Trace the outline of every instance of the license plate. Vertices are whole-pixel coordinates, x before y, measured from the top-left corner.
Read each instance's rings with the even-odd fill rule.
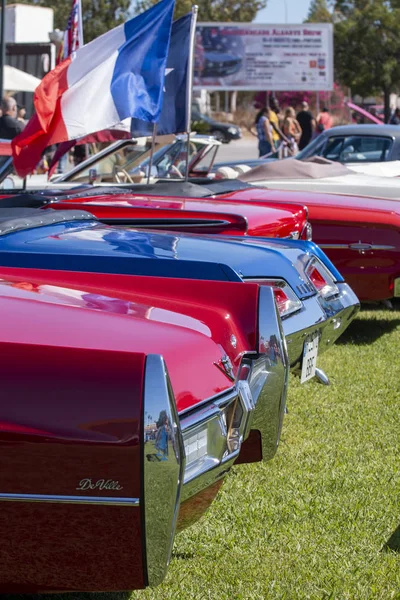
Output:
[[[319,335],[315,334],[314,336],[310,338],[304,343],[303,354],[302,368],[301,377],[301,383],[303,383],[315,376],[316,365],[317,361],[319,339]]]

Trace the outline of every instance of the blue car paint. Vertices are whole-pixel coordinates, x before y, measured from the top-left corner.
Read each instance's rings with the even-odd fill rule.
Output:
[[[327,256],[318,245],[311,241],[299,240],[290,240],[275,238],[265,239],[267,238],[251,236],[251,237],[242,238],[248,243],[254,242],[262,245],[266,245],[270,248],[282,249],[286,251],[293,249],[297,249],[301,250],[305,253],[314,254],[328,269],[332,274],[336,282],[345,282],[341,274]],[[239,239],[236,237],[229,237],[229,239]]]
[[[97,221],[71,221],[13,232],[0,236],[0,266],[6,266],[64,270],[88,271],[202,279],[241,281],[239,276],[247,278],[267,277],[285,279],[302,299],[312,296],[316,292],[305,278],[300,276],[306,264],[315,253],[316,246],[308,242],[264,240],[245,238],[231,238],[192,234],[178,234],[166,232],[147,231],[105,226]]]

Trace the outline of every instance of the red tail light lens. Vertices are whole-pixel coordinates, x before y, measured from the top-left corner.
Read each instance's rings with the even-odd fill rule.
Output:
[[[323,277],[315,267],[313,266],[309,273],[308,272],[308,276],[310,280],[318,291],[320,291],[325,287],[327,283]]]
[[[337,295],[339,291],[334,281],[333,277],[326,267],[317,259],[313,258],[308,265],[306,269],[306,275],[316,290],[322,297],[327,298]]]
[[[281,318],[286,317],[302,308],[302,303],[289,285],[284,280],[254,279],[245,279],[245,282],[250,283],[255,283],[261,285],[269,286],[273,288],[275,298]]]
[[[275,287],[273,288],[275,299],[277,303],[278,309],[281,315],[285,312],[286,314],[289,307],[290,300],[285,292],[282,288],[273,286]]]
[[[312,227],[311,223],[307,222],[304,226],[300,235],[300,239],[309,241],[312,240]]]

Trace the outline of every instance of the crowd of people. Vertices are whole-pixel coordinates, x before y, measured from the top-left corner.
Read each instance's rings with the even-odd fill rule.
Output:
[[[255,135],[257,135],[258,141],[259,156],[265,156],[282,150],[287,155],[295,156],[298,151],[306,147],[314,137],[333,126],[333,119],[329,112],[328,108],[324,107],[318,115],[314,117],[307,102],[303,100],[301,108],[297,114],[294,108],[290,106],[282,111],[277,100],[273,98],[268,106],[262,107],[257,114],[255,121]]]

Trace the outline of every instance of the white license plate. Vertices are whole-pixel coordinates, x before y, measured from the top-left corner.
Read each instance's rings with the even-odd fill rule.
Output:
[[[315,335],[304,343],[303,354],[302,368],[301,377],[301,383],[303,383],[315,376],[316,365],[317,361],[319,339],[319,335],[315,333]]]

